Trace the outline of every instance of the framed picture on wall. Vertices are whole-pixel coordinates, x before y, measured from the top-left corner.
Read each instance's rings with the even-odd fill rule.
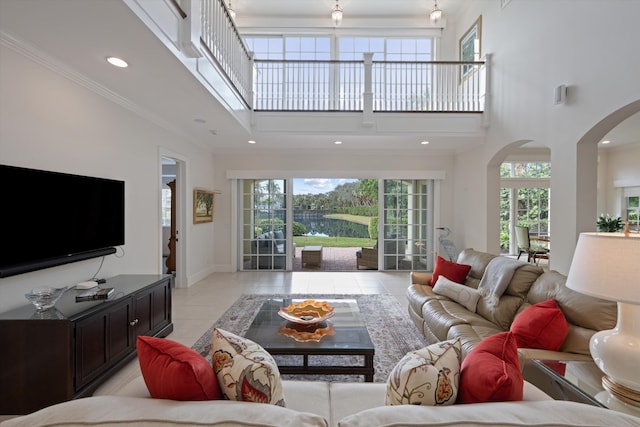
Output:
[[[214,200],[214,192],[203,189],[195,188],[193,196],[193,224],[211,222],[213,221]]]
[[[482,16],[479,16],[477,20],[473,24],[463,35],[460,39],[459,44],[459,57],[461,62],[470,62],[479,61],[481,56],[481,40],[482,20]],[[475,70],[475,66],[471,64],[462,64],[462,78],[466,77]]]

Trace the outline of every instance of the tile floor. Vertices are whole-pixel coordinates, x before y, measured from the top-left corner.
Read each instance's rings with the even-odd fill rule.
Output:
[[[173,290],[172,311],[174,330],[167,338],[177,341],[190,346],[243,294],[257,293],[264,294],[289,293],[304,294],[393,294],[404,307],[407,303],[405,294],[409,281],[409,272],[381,272],[364,270],[360,272],[254,272],[215,273],[188,288]],[[113,394],[134,378],[140,375],[138,360],[134,359],[98,389],[94,395]]]

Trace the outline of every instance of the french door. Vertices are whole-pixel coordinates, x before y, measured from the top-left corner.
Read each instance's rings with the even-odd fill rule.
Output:
[[[288,224],[290,215],[287,209],[287,179],[245,179],[240,181],[242,226],[240,239],[241,243],[241,270],[286,270],[290,264],[288,257],[292,247],[290,243],[291,237]]]
[[[399,270],[408,271],[431,270],[433,265],[434,241],[432,234],[433,226],[433,180],[405,179],[386,179],[381,181],[382,195],[378,198],[384,202],[380,208],[381,214],[382,247],[381,255],[383,270]]]

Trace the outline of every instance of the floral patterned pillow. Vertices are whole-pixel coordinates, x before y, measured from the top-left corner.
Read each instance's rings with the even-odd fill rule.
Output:
[[[453,405],[456,401],[459,384],[461,360],[462,360],[460,339],[437,343],[415,351],[410,352],[401,359],[391,372],[387,382],[387,389],[385,401],[385,405],[402,405],[406,404],[435,406],[442,405]]]
[[[252,341],[223,330],[214,328],[212,336],[212,361],[213,369],[216,375],[223,395],[227,400],[244,401],[273,404],[284,407],[285,403],[280,375],[277,365],[272,356],[259,345]]]

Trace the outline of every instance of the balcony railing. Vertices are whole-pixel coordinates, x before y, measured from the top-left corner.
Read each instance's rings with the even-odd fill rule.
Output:
[[[325,111],[329,110],[352,111],[362,111],[363,107],[362,95],[365,89],[364,78],[364,69],[362,61],[302,61],[261,60],[255,59],[254,64],[254,110],[283,111]]]
[[[374,111],[464,112],[482,112],[484,108],[485,82],[485,62],[446,62],[442,61],[420,62],[377,62],[373,61],[373,107]]]
[[[234,24],[223,0],[202,0],[201,41],[213,60],[248,106],[256,111],[349,111],[380,112],[483,112],[487,90],[487,65],[485,61],[469,62],[434,61],[424,62],[406,62],[372,61],[372,54],[364,54],[362,60],[350,61],[262,60],[252,58]]]
[[[371,61],[366,58],[361,61],[306,61],[254,60],[254,109],[269,111],[363,111],[367,106],[367,94],[371,94],[371,110],[378,112],[482,112],[484,108],[485,78],[485,62],[405,62]]]
[[[231,84],[247,105],[251,105],[252,81],[252,57],[237,30],[223,0],[202,0],[201,17],[201,42],[210,57],[216,64],[218,68],[224,73]]]

